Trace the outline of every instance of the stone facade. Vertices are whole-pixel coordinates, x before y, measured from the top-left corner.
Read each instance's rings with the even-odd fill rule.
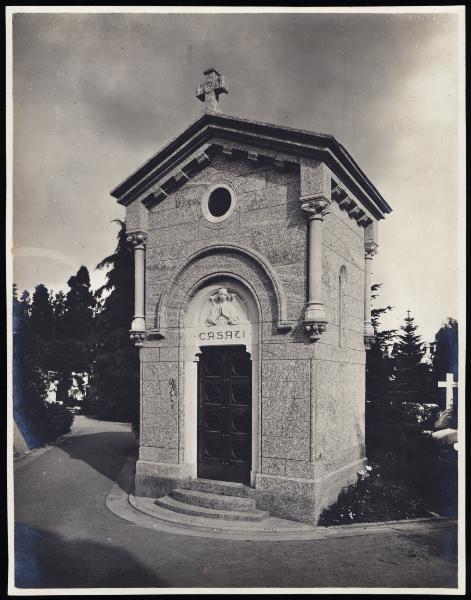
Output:
[[[306,133],[221,116],[206,115],[112,193],[127,209],[126,223],[130,236],[140,231],[145,237],[145,274],[136,272],[136,283],[145,287],[145,331],[133,326],[141,357],[141,434],[136,476],[136,494],[159,497],[197,475],[196,366],[198,344],[193,342],[197,318],[196,299],[223,284],[247,300],[252,362],[252,463],[251,484],[258,507],[278,516],[315,524],[322,509],[334,501],[342,487],[353,481],[364,462],[365,343],[370,298],[365,298],[365,242],[376,242],[376,222],[391,210],[349,156],[349,163],[339,149],[336,161],[329,157],[333,138],[320,138],[327,148],[319,152],[319,138],[310,153],[293,142],[298,139],[304,144],[313,143]],[[230,190],[235,207],[226,220],[207,220],[203,207],[208,191],[220,185]],[[215,122],[219,129],[194,141],[199,128]],[[268,126],[283,140],[268,136]],[[237,143],[230,126],[239,128]]]

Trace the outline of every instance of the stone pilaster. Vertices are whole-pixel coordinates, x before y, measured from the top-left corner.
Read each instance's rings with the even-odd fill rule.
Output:
[[[304,317],[305,329],[311,341],[317,341],[326,328],[327,322],[322,296],[322,230],[324,217],[329,211],[330,200],[322,196],[309,199],[304,198],[300,208],[308,214],[308,302],[306,308]]]
[[[127,237],[127,241],[133,246],[134,252],[135,276],[135,309],[134,316],[131,327],[130,336],[132,340],[134,340],[136,345],[142,345],[145,339],[145,310],[144,306],[145,264],[145,253],[147,237],[146,233],[140,231],[131,233]]]
[[[371,282],[372,260],[377,251],[378,245],[376,241],[372,240],[365,240],[364,246],[365,250],[365,266],[364,289],[364,340],[366,349],[370,349],[375,339],[374,330],[371,321]]]

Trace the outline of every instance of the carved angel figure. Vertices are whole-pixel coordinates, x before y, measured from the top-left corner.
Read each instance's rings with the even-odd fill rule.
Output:
[[[221,319],[225,319],[229,325],[238,323],[240,319],[236,309],[232,303],[233,299],[233,295],[228,292],[226,288],[218,288],[215,294],[214,294],[209,298],[210,306],[209,314],[206,319],[206,325],[217,325]]]

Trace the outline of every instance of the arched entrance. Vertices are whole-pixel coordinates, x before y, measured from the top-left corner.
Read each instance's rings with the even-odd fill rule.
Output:
[[[259,415],[259,353],[258,349],[259,329],[259,311],[255,297],[249,288],[239,280],[226,277],[213,280],[199,289],[190,300],[184,319],[183,335],[184,341],[183,363],[184,367],[184,444],[185,462],[189,467],[193,477],[253,484],[258,465]]]

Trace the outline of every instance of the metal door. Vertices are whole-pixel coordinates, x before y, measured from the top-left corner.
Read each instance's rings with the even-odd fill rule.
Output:
[[[250,355],[243,346],[215,346],[201,348],[201,354],[198,366],[198,477],[233,482],[250,483],[252,422],[252,395],[251,376],[252,366]]]

